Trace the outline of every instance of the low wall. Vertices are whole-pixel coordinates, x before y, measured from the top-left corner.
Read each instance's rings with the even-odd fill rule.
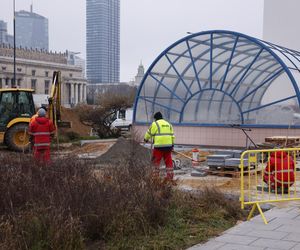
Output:
[[[174,126],[174,131],[176,139],[176,144],[196,145],[213,146],[236,147],[246,147],[246,137],[242,130],[234,128],[218,127],[198,127],[178,126]],[[251,128],[251,131],[246,132],[249,136],[255,143],[260,143],[265,141],[265,137],[276,136],[300,136],[300,129],[259,128]],[[148,126],[133,125],[137,134],[142,135],[145,133],[148,128]]]

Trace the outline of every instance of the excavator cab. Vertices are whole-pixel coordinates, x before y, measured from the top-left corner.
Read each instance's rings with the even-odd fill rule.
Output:
[[[0,143],[6,144],[11,149],[15,151],[27,151],[30,147],[29,136],[27,132],[30,119],[35,114],[35,107],[33,99],[33,94],[34,90],[28,89],[11,88],[9,89],[0,89]],[[61,71],[53,71],[53,79],[50,96],[48,100],[48,117],[52,120],[56,127],[64,127],[71,128],[71,122],[61,120]]]
[[[33,97],[33,90],[29,89],[24,89],[13,88],[9,89],[0,89],[0,142],[3,142],[7,145],[13,150],[20,151],[28,147],[29,147],[29,138],[27,133],[28,125],[30,119],[35,112]]]

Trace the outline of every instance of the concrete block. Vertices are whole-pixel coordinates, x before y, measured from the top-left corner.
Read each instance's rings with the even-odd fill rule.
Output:
[[[204,171],[197,171],[193,170],[191,173],[191,176],[196,177],[204,177],[208,175],[208,173]]]

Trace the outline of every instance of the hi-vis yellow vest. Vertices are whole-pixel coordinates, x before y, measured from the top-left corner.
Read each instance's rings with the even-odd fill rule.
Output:
[[[166,147],[172,147],[174,144],[174,140],[175,138],[172,125],[168,122],[162,119],[156,121],[154,121],[149,128],[144,137],[146,140],[153,139],[154,146],[155,148]]]

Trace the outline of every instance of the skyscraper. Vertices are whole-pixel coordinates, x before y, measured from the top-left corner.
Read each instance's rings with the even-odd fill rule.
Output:
[[[87,59],[87,76],[89,83],[114,83],[119,82],[120,68],[120,0],[86,0],[86,45]]]
[[[7,31],[7,23],[1,20],[0,21],[0,44],[8,44],[13,45],[13,36],[8,34]]]
[[[20,46],[24,48],[26,47],[28,48],[48,50],[49,49],[48,26],[48,19],[40,15],[33,12],[32,7],[30,12],[24,10],[16,12],[16,44],[18,48]]]

